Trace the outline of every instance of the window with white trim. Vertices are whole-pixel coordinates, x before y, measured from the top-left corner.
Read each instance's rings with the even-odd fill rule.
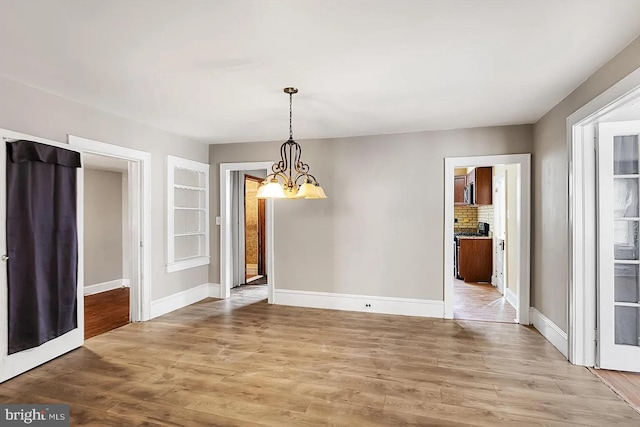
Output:
[[[209,165],[173,156],[167,156],[167,260],[166,271],[169,273],[209,264]]]

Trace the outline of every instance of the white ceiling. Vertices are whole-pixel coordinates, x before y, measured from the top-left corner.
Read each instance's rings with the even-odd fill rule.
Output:
[[[288,99],[281,89],[292,84],[301,90],[294,98],[294,131],[297,139],[377,134],[535,122],[590,75],[640,34],[640,0],[341,0],[106,0],[0,0],[0,76],[179,134],[212,143],[286,139],[288,132]]]

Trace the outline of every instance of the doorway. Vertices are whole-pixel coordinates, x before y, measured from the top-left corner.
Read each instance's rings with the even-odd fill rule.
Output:
[[[274,162],[247,162],[245,163],[226,163],[220,164],[220,252],[220,298],[227,298],[249,290],[247,286],[247,272],[260,271],[260,262],[250,263],[246,262],[245,231],[245,174],[257,178],[262,181]],[[274,209],[273,200],[264,200],[264,229],[257,243],[261,247],[257,253],[264,252],[262,259],[262,274],[257,283],[267,282],[259,286],[253,281],[249,281],[249,285],[254,287],[256,292],[264,292],[269,304],[273,302],[274,276],[274,248],[273,243]],[[255,270],[247,270],[247,264],[255,264]],[[244,291],[240,288],[245,284]],[[260,205],[255,208],[260,211]],[[231,288],[236,288],[233,293]]]
[[[454,294],[453,317],[457,319],[512,323],[516,322],[517,288],[517,266],[514,262],[517,258],[517,222],[508,220],[509,212],[515,213],[517,201],[517,169],[515,165],[498,165],[478,167],[470,166],[454,169]]]
[[[131,248],[134,243],[130,227],[132,212],[129,205],[129,180],[128,173],[131,166],[128,160],[92,154],[84,154],[84,260],[84,290],[85,340],[128,324],[131,318],[130,291],[131,277],[132,265],[137,262],[131,255]]]
[[[613,87],[596,99],[568,118],[572,164],[570,211],[570,251],[569,358],[573,363],[594,366],[596,374],[635,408],[640,408],[640,184],[640,68]],[[628,90],[629,83],[636,85],[634,89]],[[605,97],[615,97],[608,103]]]
[[[123,172],[126,163],[127,171],[127,178],[126,187],[122,191],[126,195],[127,217],[122,219],[122,229],[127,231],[129,235],[122,240],[128,244],[122,246],[122,257],[123,275],[128,279],[129,303],[129,321],[134,322],[146,321],[150,319],[152,273],[151,272],[151,157],[150,153],[69,135],[68,140],[69,144],[83,153],[83,157],[87,156],[94,159],[100,159],[100,164],[106,164]]]
[[[453,274],[445,274],[444,285],[445,318],[464,318],[476,320],[514,322],[529,325],[530,213],[530,154],[445,158],[445,210],[444,227],[445,233],[444,254],[445,270]]]
[[[245,284],[261,284],[266,285],[267,281],[266,272],[266,200],[256,198],[258,188],[265,177],[258,177],[245,173],[244,178],[244,230],[245,236],[244,240],[245,262]]]

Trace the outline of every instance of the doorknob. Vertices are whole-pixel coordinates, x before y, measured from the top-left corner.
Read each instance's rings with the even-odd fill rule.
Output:
[[[5,254],[3,254],[0,258],[0,260],[6,262],[8,259],[9,261],[9,256]]]

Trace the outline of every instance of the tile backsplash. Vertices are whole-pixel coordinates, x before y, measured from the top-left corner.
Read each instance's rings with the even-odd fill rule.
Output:
[[[454,224],[454,231],[469,230],[467,229],[477,230],[478,218],[478,207],[462,206],[454,206],[454,218],[458,220]]]
[[[485,222],[490,224],[490,230],[493,234],[494,230],[494,212],[493,205],[488,205],[484,206],[479,206],[477,209],[477,222]]]
[[[454,232],[466,231],[464,232],[472,231],[476,231],[478,226],[478,222],[484,222],[489,223],[491,232],[494,232],[494,224],[493,205],[489,205],[485,206],[454,206],[454,218],[458,220],[454,224]]]

